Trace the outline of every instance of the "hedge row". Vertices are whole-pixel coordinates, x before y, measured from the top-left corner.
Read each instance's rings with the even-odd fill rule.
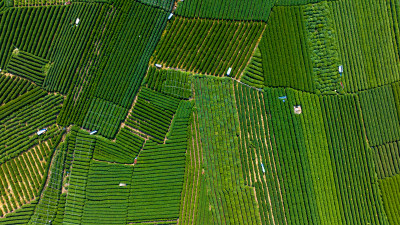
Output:
[[[302,8],[304,16],[306,32],[313,72],[313,79],[317,93],[330,94],[336,94],[335,91],[342,89],[340,84],[341,78],[338,70],[340,63],[338,51],[338,44],[336,34],[335,35],[334,23],[331,10],[329,3],[327,1],[316,4],[312,4],[304,6]]]

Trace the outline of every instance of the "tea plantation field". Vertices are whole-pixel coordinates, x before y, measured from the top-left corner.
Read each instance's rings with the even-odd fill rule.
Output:
[[[304,225],[400,225],[400,0],[63,0],[0,0],[0,225],[55,224],[78,225]]]

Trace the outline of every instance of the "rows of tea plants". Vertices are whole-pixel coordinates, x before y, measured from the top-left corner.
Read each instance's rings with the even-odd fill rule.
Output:
[[[199,207],[201,203],[199,198],[200,192],[202,185],[202,176],[203,178],[202,169],[203,165],[202,160],[202,148],[200,138],[199,128],[197,120],[197,115],[194,110],[190,117],[188,129],[188,138],[186,156],[186,161],[184,181],[183,186],[181,198],[180,203],[181,201],[180,213],[178,225],[191,224],[201,224],[197,221],[199,220],[198,213]]]
[[[34,85],[30,82],[24,79],[14,76],[12,76],[0,75],[0,105],[1,105],[15,99],[16,98],[28,92],[34,88]]]
[[[35,102],[47,94],[46,92],[39,88],[35,87],[31,91],[24,93],[26,94],[21,95],[10,101],[0,106],[0,119],[4,119],[5,118],[14,112],[18,111],[18,110],[27,105]]]
[[[162,86],[162,92],[168,95],[178,98],[184,99],[188,99],[190,98],[192,93],[191,84],[191,78],[190,73],[181,72],[172,70],[167,70],[166,73],[166,79]]]
[[[43,143],[39,145],[0,165],[0,177],[1,183],[0,187],[1,191],[0,206],[1,204],[0,214],[3,215],[15,210],[39,196],[42,188],[47,177],[47,169],[50,163],[51,151],[47,143]]]
[[[39,201],[35,208],[34,214],[32,216],[30,220],[30,224],[46,224],[50,221],[53,221],[57,213],[60,196],[62,190],[62,186],[64,167],[64,162],[66,154],[66,151],[63,151],[63,146],[54,151],[56,151],[50,168],[49,177],[42,193]],[[55,148],[58,146],[51,146]]]
[[[68,183],[67,192],[64,215],[63,223],[68,224],[78,224],[82,223],[82,218],[86,197],[85,193],[87,188],[87,184],[90,164],[95,146],[95,142],[94,138],[90,136],[87,132],[81,130],[80,131],[78,127],[74,126],[71,131],[71,135],[68,141],[68,154],[67,159],[69,158],[70,161],[70,168],[67,169]],[[68,167],[69,163],[66,163]]]
[[[60,95],[51,94],[41,98],[31,103],[32,104],[21,105],[20,109],[1,119],[0,122],[0,144],[1,148],[0,153],[0,164],[14,157],[18,156],[18,154],[27,150],[35,145],[41,140],[45,140],[49,138],[59,130],[57,126],[53,126],[49,128],[45,135],[40,137],[35,133],[40,129],[45,128],[55,124],[57,115],[60,110],[63,99]],[[0,107],[1,108],[8,105],[8,103]],[[19,104],[23,104],[25,102],[19,102]]]
[[[49,61],[36,56],[27,52],[17,50],[17,53],[13,53],[7,67],[7,72],[11,73],[11,74],[19,76],[32,81],[36,83],[37,85],[42,86],[43,82],[48,71],[50,65],[46,65],[50,62]]]
[[[228,78],[218,78],[206,76],[195,76],[193,80],[195,91],[195,106],[198,111],[199,126],[200,134],[203,150],[205,181],[208,199],[202,199],[204,202],[199,216],[208,220],[212,220],[216,223],[245,224],[260,224],[260,213],[256,203],[253,189],[244,185],[244,176],[241,164],[238,137],[241,128],[237,127],[238,121],[238,114],[235,105],[235,99],[232,80]],[[203,207],[210,208],[207,212]]]
[[[0,0],[0,13],[1,13],[6,10],[13,5],[13,1],[11,0]]]
[[[313,92],[315,87],[313,78],[312,65],[310,58],[310,51],[307,44],[307,38],[303,12],[301,7],[296,6],[286,7],[279,6],[274,8],[269,19],[264,33],[259,45],[262,57],[262,62],[264,74],[264,81],[266,86],[275,87],[290,87],[301,90]]]
[[[112,102],[126,108],[130,107],[137,93],[145,75],[150,57],[156,46],[166,25],[168,13],[164,10],[144,5],[135,1],[122,1],[127,5],[122,9],[124,21],[122,18],[117,25],[123,27],[120,31],[105,48],[107,56],[101,63],[104,67],[100,67],[98,77],[97,87],[95,91],[95,96],[102,99]]]
[[[338,44],[336,38],[331,10],[331,9],[327,1],[316,4],[303,6],[303,10],[308,43],[312,64],[313,74],[316,91],[318,93],[331,93],[335,94],[334,90],[340,90],[341,88],[340,84],[341,78],[338,70],[339,64]]]
[[[116,138],[116,142],[110,141],[100,136],[96,136],[96,143],[93,155],[93,158],[97,160],[111,162],[128,164],[132,164],[134,162],[134,158],[136,157],[143,146],[144,142],[144,139],[139,137],[132,132],[129,127],[125,127],[121,129]]]
[[[248,85],[258,88],[262,88],[264,85],[264,74],[262,62],[262,57],[260,49],[257,47],[247,67],[244,69],[243,74],[240,78],[240,81]]]
[[[274,89],[269,88],[265,90],[265,100],[268,105],[271,118],[268,122],[272,122],[269,126],[276,142],[275,156],[279,157],[278,177],[282,180],[281,189],[286,219],[288,224],[303,224],[309,221],[316,224],[322,223],[324,218],[322,218],[324,211],[320,214],[318,210],[318,204],[316,196],[316,191],[313,187],[313,182],[311,162],[308,157],[308,151],[307,147],[304,143],[304,135],[302,131],[302,125],[300,119],[295,117],[293,108],[295,101],[288,91],[282,88]],[[278,98],[285,95],[288,98],[284,101]]]
[[[240,127],[239,146],[240,156],[245,182],[245,184],[255,188],[262,224],[285,224],[286,217],[284,209],[288,208],[283,206],[282,191],[284,189],[282,177],[279,172],[280,166],[278,155],[272,137],[267,134],[273,131],[269,129],[269,122],[268,104],[266,104],[263,93],[248,87],[242,84],[235,83],[235,97],[238,110]],[[263,174],[263,166],[265,170]]]
[[[52,46],[51,53],[47,58],[54,62],[52,67],[47,75],[43,86],[49,91],[56,91],[65,94],[67,94],[80,74],[81,67],[84,62],[84,57],[89,54],[91,49],[95,48],[94,43],[98,29],[104,29],[105,25],[98,21],[106,20],[106,15],[109,10],[109,6],[101,4],[87,4],[81,3],[66,7],[69,9],[67,14],[65,15],[66,19],[60,26],[60,31],[56,34],[54,43]],[[80,21],[79,24],[75,24],[78,17]]]
[[[159,143],[163,143],[167,132],[168,132],[171,122],[179,103],[179,99],[163,95],[146,88],[142,88],[142,90],[139,94],[130,114],[129,115],[125,123],[128,126],[148,136]]]
[[[192,103],[187,101],[182,101],[179,106],[165,144],[158,144],[152,140],[147,141],[144,148],[140,153],[137,162],[134,167],[131,190],[128,209],[128,222],[156,221],[161,220],[175,220],[179,218],[181,194],[184,180],[185,166],[186,159],[185,155],[187,148],[189,119],[192,111]]]
[[[124,108],[111,102],[106,101],[101,99],[94,98],[91,102],[90,106],[83,122],[82,126],[90,130],[97,130],[99,134],[105,137],[111,138],[115,137],[120,125],[125,118],[128,111]]]
[[[392,89],[394,97],[394,101],[395,103],[398,116],[400,119],[400,82],[395,82],[397,83],[392,83]]]
[[[321,2],[325,0],[277,0],[275,3],[276,6],[283,5],[281,6],[285,5],[287,6],[294,5],[304,5],[308,4]],[[330,0],[332,1],[334,1],[334,0]],[[331,1],[329,0],[327,0],[329,1]]]
[[[390,224],[399,224],[400,222],[400,210],[398,206],[400,205],[400,194],[399,196],[398,191],[400,188],[400,174],[395,175],[395,176],[379,180],[379,184],[381,189],[382,197],[384,204],[386,214],[388,218]]]
[[[340,211],[337,207],[339,204],[338,193],[335,182],[336,176],[334,172],[334,168],[332,156],[330,154],[325,125],[323,120],[324,112],[321,106],[321,99],[316,95],[304,92],[294,91],[290,89],[288,91],[287,89],[288,105],[293,116],[293,123],[296,130],[301,130],[301,133],[297,133],[297,142],[299,145],[303,145],[306,150],[306,156],[308,161],[309,171],[308,175],[311,177],[313,191],[310,192],[313,193],[313,202],[318,210],[319,220],[318,224],[345,224],[346,221],[340,216]],[[299,115],[294,114],[293,106],[300,106],[302,110],[301,114]],[[300,123],[300,128],[298,125]]]
[[[65,209],[66,193],[62,193],[60,196],[58,203],[57,210],[54,220],[53,224],[63,224],[63,221]]]
[[[196,18],[219,19],[242,20],[267,21],[271,10],[274,5],[275,0],[250,0],[246,1],[234,0],[189,0],[187,1],[179,1],[177,8],[175,13],[185,17]]]
[[[389,85],[378,88],[372,89],[365,91],[359,93],[360,100],[363,119],[365,126],[368,143],[372,146],[382,145],[382,144],[395,141],[400,140],[400,122],[396,107],[395,100],[392,87]]]
[[[91,160],[90,169],[88,175],[85,193],[86,199],[82,214],[82,224],[91,224],[95,221],[96,224],[103,224],[107,225],[116,224],[126,224],[127,208],[130,189],[133,184],[132,179],[133,166],[115,164],[111,164],[104,162],[99,162]],[[120,186],[120,184],[124,184],[127,186]]]
[[[29,203],[24,205],[20,208],[8,214],[4,217],[0,218],[0,223],[3,225],[24,225],[28,224],[29,220],[33,214],[36,205],[38,201],[38,197],[34,200],[33,200]]]
[[[150,102],[158,107],[174,111],[177,109],[181,101],[180,99],[169,96],[167,96],[161,93],[154,91],[153,91],[148,88],[142,88],[139,97],[148,102]]]
[[[138,0],[141,2],[148,5],[161,8],[165,10],[170,11],[172,8],[174,4],[174,0]]]
[[[349,92],[354,92],[372,88],[391,83],[400,79],[399,66],[399,55],[396,40],[393,29],[392,12],[389,8],[388,1],[382,0],[343,0],[339,1],[330,1],[331,9],[333,15],[336,33],[337,34],[340,58],[343,65],[343,76],[342,78],[345,90]],[[368,18],[381,18],[378,20],[371,20]]]
[[[73,16],[73,18],[80,18],[81,22],[77,26],[65,24],[63,33],[59,36],[56,50],[51,59],[55,62],[46,81],[48,85],[44,86],[50,90],[56,89],[68,91],[66,103],[57,122],[65,126],[73,123],[81,127],[89,109],[92,99],[97,98],[110,102],[127,110],[131,105],[145,75],[148,61],[155,46],[158,41],[165,26],[168,14],[163,10],[144,5],[135,1],[115,1],[113,6],[106,4],[90,4],[99,16],[95,18]],[[91,16],[95,13],[87,11],[92,7],[86,7],[87,4],[74,4],[76,11],[84,16]],[[82,44],[78,45],[75,41],[76,37]],[[74,62],[68,62],[67,58],[72,58]],[[52,85],[61,85],[53,88]],[[73,57],[74,53],[79,55]],[[68,73],[64,75],[59,72]],[[51,78],[52,72],[55,76]]]
[[[399,42],[400,34],[400,28],[399,24],[400,20],[400,2],[399,2],[395,0],[389,0],[388,2],[387,0],[387,5],[388,9],[390,9],[392,17],[391,19],[394,20],[390,23],[392,23],[392,28],[394,32],[397,48],[397,53],[400,57],[400,40]]]
[[[400,173],[400,142],[396,141],[398,142],[388,143],[387,143],[381,146],[377,146],[373,148],[374,152],[374,162],[377,175],[380,179],[393,176],[399,173]]]
[[[338,198],[340,203],[339,210],[343,219],[348,224],[368,223],[373,224],[388,224],[384,212],[382,201],[379,193],[379,189],[373,168],[374,165],[372,151],[368,146],[363,129],[361,113],[359,109],[361,107],[357,96],[353,95],[348,95],[344,96],[324,96],[321,103],[328,142],[329,150],[334,167],[333,170],[336,175],[335,183],[337,188]]]
[[[57,5],[61,5],[65,4],[68,0],[12,0],[14,3],[14,7],[19,7],[36,6],[34,7],[44,6]]]
[[[152,89],[159,92],[178,98],[183,99],[189,99],[191,96],[191,74],[189,73],[171,69],[161,70],[155,68],[157,67],[150,66],[145,80],[144,82],[148,88]]]
[[[56,37],[59,42],[54,46],[54,50],[52,56],[55,61],[51,70],[54,76],[50,75],[46,77],[45,88],[52,90],[53,82],[63,82],[62,86],[58,86],[59,89],[64,88],[67,94],[66,102],[57,121],[60,125],[67,126],[71,124],[82,125],[94,95],[96,84],[96,75],[102,70],[98,68],[101,60],[106,54],[104,50],[105,43],[109,43],[107,38],[112,38],[112,34],[116,33],[116,27],[112,24],[119,19],[117,10],[113,10],[111,6],[104,3],[98,13],[99,15],[96,19],[95,24],[89,29],[83,30],[79,25],[86,26],[91,22],[85,20],[90,19],[87,15],[81,15],[87,18],[83,18],[75,13],[81,12],[80,7],[79,3],[73,12],[71,24],[64,24],[63,31]],[[59,73],[54,73],[57,68],[61,68],[61,72],[70,71],[59,78]],[[76,19],[80,19],[78,26],[76,24]],[[68,60],[70,56],[74,60]],[[84,43],[77,46],[77,43]]]
[[[232,68],[230,76],[238,77],[248,62],[255,48],[256,43],[265,27],[265,23],[259,22],[231,22],[223,20],[211,20],[189,19],[181,17],[177,17],[169,24],[166,31],[163,35],[155,51],[151,63],[160,64],[166,67],[180,68],[191,72],[211,75],[222,76],[227,73],[228,69]]]
[[[0,30],[2,30],[0,37],[1,41],[0,46],[0,68],[6,68],[13,51],[17,48],[24,51],[45,59],[48,59],[50,48],[54,43],[56,34],[60,32],[62,24],[70,22],[71,17],[66,17],[70,7],[60,6],[55,6],[53,7],[33,7],[11,8],[3,14],[0,19]]]

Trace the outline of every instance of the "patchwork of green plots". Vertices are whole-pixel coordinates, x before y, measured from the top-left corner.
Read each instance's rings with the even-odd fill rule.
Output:
[[[399,3],[393,0],[359,1],[278,0],[274,1],[178,1],[176,15],[167,22],[175,1],[167,0],[150,0],[128,1],[83,1],[64,5],[62,1],[13,1],[15,6],[54,5],[50,7],[13,7],[8,1],[0,1],[0,29],[6,30],[0,34],[0,68],[5,69],[0,78],[0,224],[7,224],[83,224],[330,224],[397,224],[399,198],[395,190],[399,188],[400,150],[400,86],[397,75],[399,43]],[[364,15],[372,15],[383,20],[366,20]],[[49,129],[39,137],[35,132],[44,127]],[[338,72],[339,64],[344,66],[343,75]],[[229,69],[231,78],[221,78]],[[96,130],[98,135],[92,135],[86,130]],[[59,125],[67,127],[72,124],[67,133]]]

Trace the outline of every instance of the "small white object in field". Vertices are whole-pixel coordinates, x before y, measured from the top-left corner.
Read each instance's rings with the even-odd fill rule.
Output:
[[[38,136],[39,134],[39,136],[47,131],[47,129],[45,128],[43,129],[38,131],[37,134]]]
[[[294,113],[298,115],[302,113],[302,109],[301,106],[294,106]]]
[[[227,76],[230,76],[230,74],[232,70],[232,68],[230,67],[227,72]]]

